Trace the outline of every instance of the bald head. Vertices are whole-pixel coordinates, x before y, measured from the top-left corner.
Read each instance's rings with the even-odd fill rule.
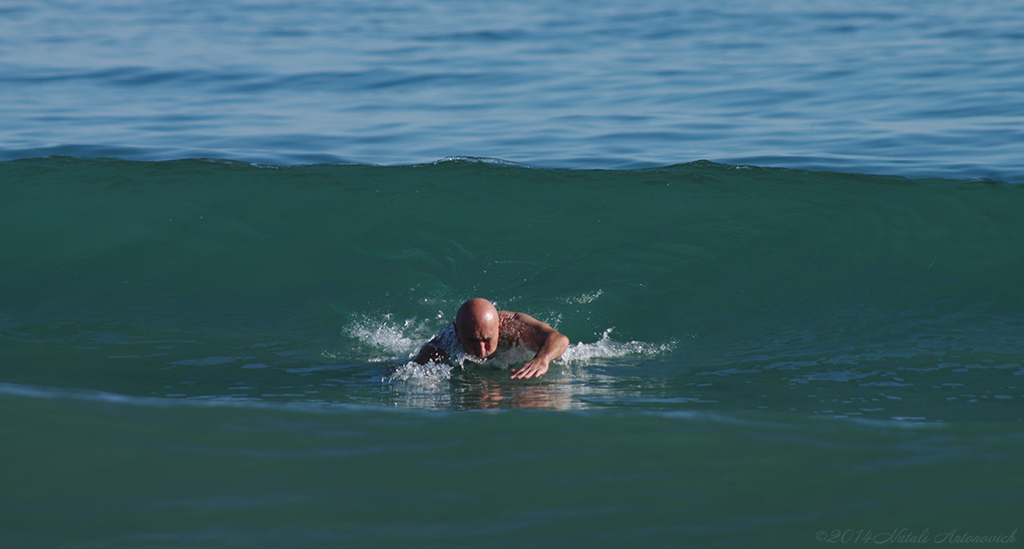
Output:
[[[466,352],[471,355],[483,358],[490,356],[497,348],[499,338],[500,324],[498,312],[495,306],[487,300],[482,298],[474,298],[464,303],[459,309],[456,316],[455,331]]]
[[[481,298],[473,298],[464,303],[459,309],[456,316],[456,322],[458,326],[481,326],[498,322],[498,315],[496,307],[488,300]]]

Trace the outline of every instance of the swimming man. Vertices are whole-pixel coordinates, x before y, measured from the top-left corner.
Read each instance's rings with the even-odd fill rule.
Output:
[[[511,379],[527,379],[541,376],[548,371],[550,363],[561,356],[568,347],[569,339],[545,323],[523,313],[500,311],[487,299],[475,298],[463,304],[458,310],[455,321],[427,343],[413,361],[420,364],[425,364],[430,361],[449,361],[459,350],[458,343],[466,354],[481,360],[493,357],[518,345],[537,353],[520,368],[512,371]]]

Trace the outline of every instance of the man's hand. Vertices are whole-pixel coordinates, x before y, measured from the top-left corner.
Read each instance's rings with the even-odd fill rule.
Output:
[[[539,359],[534,359],[527,363],[517,370],[512,370],[513,372],[510,379],[528,379],[541,376],[547,372],[549,368],[549,363]]]
[[[543,376],[549,369],[550,363],[561,356],[569,345],[569,339],[555,330],[551,326],[523,313],[515,313],[513,318],[527,328],[519,332],[523,342],[538,349],[534,359],[526,363],[519,370],[514,370],[511,379],[528,379]]]

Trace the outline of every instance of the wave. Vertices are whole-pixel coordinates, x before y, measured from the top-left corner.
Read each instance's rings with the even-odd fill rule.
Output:
[[[1024,234],[1019,230],[1024,186],[980,181],[924,180],[697,163],[644,170],[555,170],[462,159],[417,166],[317,165],[275,169],[225,161],[142,162],[51,158],[0,163],[0,289],[0,356],[6,381],[46,386],[54,378],[115,393],[233,396],[238,382],[248,397],[375,401],[384,392],[379,383],[407,384],[396,392],[415,392],[416,379],[451,389],[469,378],[508,379],[501,369],[411,366],[411,356],[444,326],[461,302],[478,295],[546,321],[575,341],[542,383],[604,386],[611,402],[678,398],[710,400],[701,372],[767,372],[783,364],[794,365],[793,385],[841,384],[860,399],[870,390],[840,371],[870,373],[890,367],[923,370],[945,363],[1019,366]],[[686,380],[674,394],[616,395],[624,385],[659,387],[665,379]],[[1004,401],[1002,370],[992,371],[976,395]],[[323,385],[318,396],[287,396],[298,379]],[[908,400],[889,415],[950,417],[944,410],[915,413]],[[890,387],[903,397],[933,379],[918,379],[912,388]],[[964,382],[953,371],[943,372],[938,384]],[[619,383],[637,373],[637,383]]]

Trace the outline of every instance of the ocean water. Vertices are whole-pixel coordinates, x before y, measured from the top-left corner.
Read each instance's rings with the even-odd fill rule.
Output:
[[[539,2],[158,3],[124,2],[9,2],[0,11],[0,547],[817,547],[843,545],[1013,545],[1020,544],[1024,498],[1024,185],[1024,6],[1019,3],[657,2],[546,5]],[[474,295],[546,321],[571,338],[571,347],[542,379],[513,382],[503,367],[417,366],[408,359]]]
[[[2,384],[3,497],[2,542],[11,547],[347,546],[743,546],[808,546],[869,531],[874,541],[900,530],[1010,535],[1019,526],[1024,445],[1024,293],[1021,289],[1024,186],[997,182],[899,178],[697,163],[640,170],[538,169],[470,159],[394,167],[328,165],[273,167],[204,159],[156,162],[53,158],[2,163]],[[487,295],[504,308],[527,311],[569,335],[573,345],[543,379],[514,383],[503,368],[418,367],[407,360],[472,295]]]
[[[910,176],[1024,180],[1020,159],[1024,140],[1024,5],[1015,0],[955,1],[726,0],[557,3],[523,0],[495,4],[478,0],[299,2],[272,0],[222,0],[214,3],[119,0],[42,2],[9,0],[0,7],[0,160],[57,154],[142,160],[208,157],[282,165],[348,162],[394,165],[426,163],[450,156],[492,157],[539,167],[602,168],[656,167],[704,159],[726,163]]]

